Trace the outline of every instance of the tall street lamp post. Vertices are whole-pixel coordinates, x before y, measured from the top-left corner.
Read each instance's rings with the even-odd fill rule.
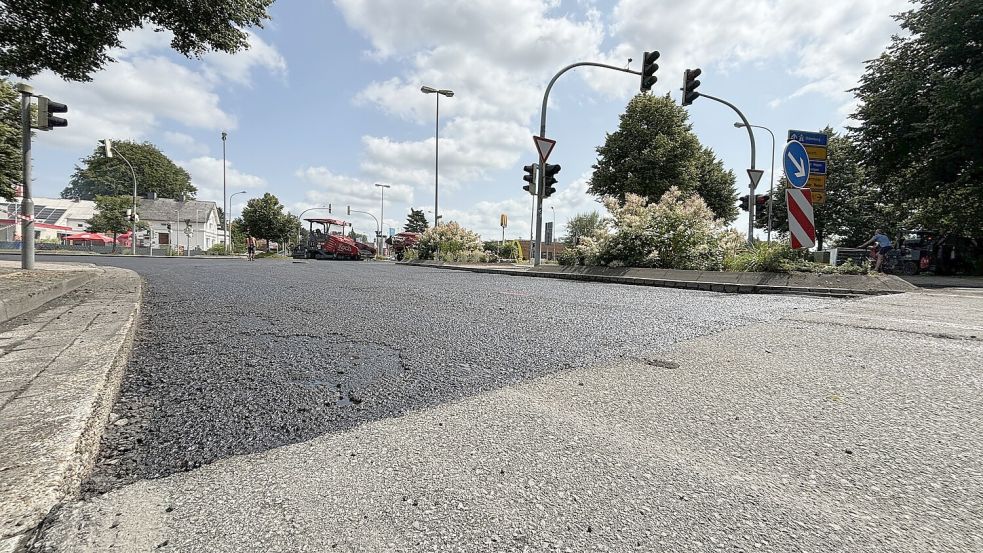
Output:
[[[385,189],[391,188],[391,185],[385,184],[375,183],[375,187],[381,188],[381,205],[379,229],[379,233],[377,237],[378,251],[381,256],[382,253],[384,242],[382,235],[384,224],[384,199]]]
[[[227,254],[232,251],[230,242],[228,238],[231,238],[231,232],[230,227],[231,221],[230,212],[224,213],[225,220],[224,231],[227,237],[226,246]],[[246,191],[240,191],[232,194],[228,199],[229,209],[231,212],[232,201],[233,203],[233,198],[237,195],[246,193]]]
[[[132,254],[136,256],[136,243],[137,213],[137,181],[134,169],[132,165],[125,156],[118,151],[112,148],[112,140],[106,139],[99,142],[104,148],[106,158],[112,158],[114,154],[119,156],[126,164],[130,169],[133,182],[132,207],[131,243],[132,249]]]
[[[228,224],[229,218],[228,209],[231,204],[230,198],[227,205],[226,184],[226,146],[227,134],[224,130],[221,134],[223,157],[223,229],[223,237],[225,245],[225,253],[229,254],[229,235]]]
[[[771,173],[771,182],[769,190],[768,203],[767,242],[771,242],[773,203],[773,194],[775,177],[774,168],[776,143],[774,134],[769,128],[758,125],[749,125],[750,127],[762,129],[768,131],[771,136],[772,140]],[[741,122],[735,122],[734,125],[737,128],[744,128],[745,124]],[[753,200],[750,198],[749,203]]]
[[[450,98],[454,96],[454,92],[446,89],[437,89],[427,86],[422,86],[421,91],[426,94],[436,94],[436,107],[435,130],[435,200],[434,215],[435,213],[434,224],[435,228],[439,224],[438,197],[438,179],[439,157],[439,99],[441,95],[445,96]]]

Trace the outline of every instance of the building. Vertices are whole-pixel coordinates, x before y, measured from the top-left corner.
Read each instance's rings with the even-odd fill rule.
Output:
[[[224,243],[216,202],[192,200],[179,200],[155,197],[152,193],[149,198],[139,199],[137,210],[140,221],[149,225],[152,232],[153,247],[198,250],[206,250],[217,244]]]
[[[542,253],[542,260],[547,261],[555,261],[560,254],[567,248],[566,244],[562,242],[555,242],[548,244],[544,241],[542,244],[543,255]],[[529,259],[531,250],[530,245],[530,240],[526,239],[513,240],[519,244],[521,251],[521,256],[525,259]]]
[[[34,203],[35,231],[35,241],[60,241],[66,236],[87,230],[88,225],[87,221],[98,212],[93,201],[70,199],[37,197],[33,199]],[[21,223],[19,217],[21,210],[21,198],[15,197],[13,202],[0,202],[0,242],[16,242],[21,240]]]

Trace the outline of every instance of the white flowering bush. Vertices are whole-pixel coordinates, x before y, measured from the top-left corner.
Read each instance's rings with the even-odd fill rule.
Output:
[[[422,234],[416,248],[419,259],[436,259],[439,251],[439,260],[448,261],[470,261],[483,254],[483,243],[480,236],[475,232],[465,228],[455,222],[451,221],[429,229]]]
[[[739,251],[740,239],[736,232],[726,228],[722,221],[715,219],[713,213],[698,195],[685,195],[674,186],[668,190],[657,203],[649,203],[641,196],[628,193],[623,203],[610,196],[602,199],[611,216],[608,221],[614,232],[600,239],[597,260],[600,264],[698,270],[722,270],[725,258]]]

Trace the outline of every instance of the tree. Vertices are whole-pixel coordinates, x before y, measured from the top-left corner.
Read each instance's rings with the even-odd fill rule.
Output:
[[[405,232],[412,232],[423,233],[429,228],[429,224],[424,214],[424,210],[418,210],[411,208],[404,229]]]
[[[22,146],[20,95],[6,79],[0,79],[0,198],[12,200],[15,188],[20,185],[23,179]]]
[[[855,90],[860,106],[854,116],[861,124],[853,130],[871,180],[881,186],[881,199],[906,217],[900,223],[954,231],[973,236],[983,236],[983,77],[983,7],[979,0],[923,0],[917,9],[896,16],[906,33],[893,37],[891,44],[881,56],[868,62],[859,87]]]
[[[594,236],[597,231],[601,231],[605,229],[603,220],[598,212],[594,211],[589,213],[584,213],[578,214],[568,220],[565,229],[565,233],[564,242],[568,245],[575,245],[578,238]]]
[[[369,239],[367,235],[361,233],[357,233],[352,229],[347,236],[353,240],[364,243],[368,243]]]
[[[104,233],[111,233],[113,238],[113,251],[116,251],[118,235],[127,233],[132,228],[132,224],[127,215],[127,210],[132,209],[132,196],[106,196],[100,195],[95,198],[97,213],[91,218],[87,220],[89,232]],[[146,223],[138,223],[138,227],[146,227]]]
[[[181,198],[184,194],[190,199],[194,198],[197,189],[192,183],[188,172],[175,164],[154,145],[148,142],[138,143],[127,141],[113,141],[112,147],[114,151],[119,151],[133,166],[133,170],[136,175],[138,196],[152,191],[165,198]],[[133,185],[133,178],[127,163],[120,157],[106,158],[103,146],[98,146],[88,157],[82,160],[82,166],[77,165],[68,185],[61,193],[62,198],[75,198],[90,200],[100,195],[114,196],[132,195]]]
[[[856,245],[868,239],[879,226],[894,232],[893,224],[899,221],[898,215],[891,213],[891,208],[879,200],[880,190],[868,178],[861,161],[861,152],[851,138],[837,133],[829,125],[822,131],[829,136],[828,147],[826,194],[826,203],[814,205],[817,245],[820,249],[831,239],[842,245]],[[788,232],[788,218],[784,192],[789,182],[783,177],[776,185],[773,197],[773,229],[782,236]],[[755,223],[757,228],[767,229],[767,209],[757,211]]]
[[[65,80],[88,81],[91,74],[114,60],[109,54],[109,50],[122,47],[118,34],[124,31],[149,25],[156,31],[170,31],[173,35],[170,46],[187,57],[199,57],[205,52],[214,50],[232,53],[248,48],[248,33],[243,29],[253,26],[259,27],[270,17],[266,10],[274,0],[211,0],[207,2],[189,2],[185,0],[144,0],[89,2],[51,2],[47,0],[19,0],[15,2],[5,2],[0,18],[0,66],[7,73],[28,79],[48,68]]]
[[[243,231],[249,235],[269,241],[281,241],[285,239],[294,239],[297,235],[301,225],[297,217],[289,213],[284,212],[284,207],[275,195],[266,192],[261,198],[249,199],[241,214],[241,226]]]
[[[735,178],[732,172],[726,171],[711,150],[702,147],[688,122],[688,112],[668,97],[639,94],[632,99],[621,116],[618,130],[607,135],[604,145],[597,148],[598,157],[589,183],[589,192],[601,196],[614,196],[623,202],[627,194],[637,194],[652,202],[658,201],[674,185],[685,194],[696,192],[710,204],[715,216],[729,223],[736,218],[736,201]]]

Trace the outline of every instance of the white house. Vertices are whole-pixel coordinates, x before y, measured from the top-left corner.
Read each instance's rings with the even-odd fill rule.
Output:
[[[152,232],[154,247],[165,247],[206,250],[217,244],[224,243],[216,203],[209,201],[188,200],[184,201],[172,199],[151,197],[139,199],[137,210],[140,221],[148,224]]]

